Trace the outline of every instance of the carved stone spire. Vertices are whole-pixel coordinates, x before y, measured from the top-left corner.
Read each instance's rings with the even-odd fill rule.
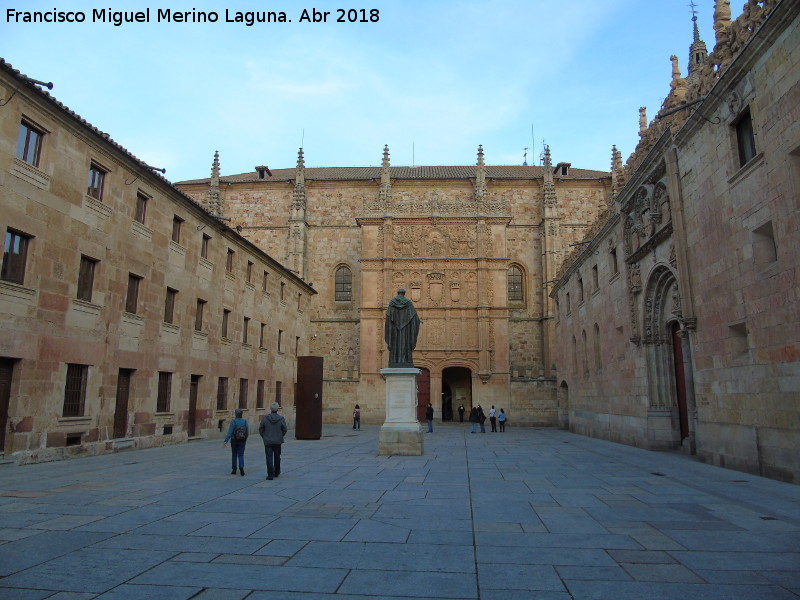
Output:
[[[479,145],[477,155],[477,165],[475,187],[475,199],[485,199],[487,195],[486,176],[486,170],[482,145]]]
[[[298,155],[296,170],[296,176],[295,191],[302,190],[304,193],[305,189],[305,184],[304,173],[305,169],[303,148],[299,148]]]
[[[641,138],[646,131],[648,127],[646,112],[646,107],[639,107],[639,134]]]
[[[611,169],[611,179],[612,183],[611,188],[611,195],[613,201],[624,186],[625,181],[622,160],[622,155],[615,145],[612,146]]]
[[[707,47],[704,41],[700,40],[696,14],[693,18],[693,42],[690,47],[690,55],[688,67],[688,73],[687,80],[697,75],[701,66],[706,60],[708,56],[708,52]]]
[[[544,173],[543,190],[545,207],[555,207],[557,203],[556,193],[553,174],[553,169],[549,145],[545,146],[544,161]]]
[[[308,225],[306,219],[307,198],[305,184],[305,167],[302,147],[298,153],[295,184],[292,196],[292,208],[289,223],[288,254],[290,270],[292,270],[302,278],[306,278],[307,264],[306,245]]]
[[[214,158],[212,164],[211,179],[209,183],[208,198],[208,210],[213,214],[217,216],[223,216],[223,209],[220,192],[220,173],[219,152],[215,150]]]
[[[665,102],[665,105],[675,106],[685,101],[686,93],[686,80],[681,77],[679,62],[677,56],[673,55],[670,58],[672,65],[672,78],[670,84],[672,98],[668,98]]]
[[[381,178],[379,190],[379,200],[382,202],[387,202],[391,200],[391,195],[392,191],[391,188],[390,157],[388,145],[384,145],[383,156],[381,167]]]

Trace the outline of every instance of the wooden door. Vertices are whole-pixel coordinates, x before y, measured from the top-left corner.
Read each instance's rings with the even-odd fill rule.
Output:
[[[680,431],[681,439],[689,438],[688,414],[686,396],[686,392],[684,363],[682,347],[682,339],[679,334],[680,328],[679,323],[675,322],[671,326],[672,336],[673,354],[675,374],[676,389],[680,426]]]
[[[8,423],[8,413],[10,401],[11,387],[14,360],[6,358],[0,358],[0,452],[4,451],[6,434]]]
[[[303,356],[297,358],[297,380],[295,384],[295,405],[296,415],[295,438],[305,440],[317,440],[321,438],[322,424],[323,357],[309,356]],[[348,410],[353,409],[352,405]]]
[[[425,368],[420,368],[421,371],[417,378],[417,389],[418,405],[417,409],[418,415],[418,421],[422,422],[426,422],[426,411],[428,404],[430,401],[430,371]]]
[[[119,369],[118,380],[116,395],[116,400],[114,418],[114,439],[126,437],[127,431],[128,406],[132,369]]]
[[[200,375],[191,375],[190,388],[189,405],[187,429],[189,437],[195,437],[196,425],[197,401]]]

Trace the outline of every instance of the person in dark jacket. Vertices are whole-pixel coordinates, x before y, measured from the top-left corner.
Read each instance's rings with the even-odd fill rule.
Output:
[[[272,480],[280,475],[281,471],[281,448],[284,441],[284,436],[288,429],[285,419],[282,415],[277,414],[279,409],[278,403],[274,402],[270,406],[270,414],[264,416],[259,426],[259,432],[264,443],[265,449],[267,472],[267,480]]]
[[[471,424],[471,433],[476,433],[476,425],[478,421],[478,414],[477,407],[473,406],[470,411],[469,420]]]
[[[481,433],[486,433],[485,426],[486,416],[480,403],[477,408],[477,412],[478,420],[480,427]]]
[[[231,474],[235,476],[238,460],[239,472],[244,477],[244,455],[247,437],[249,437],[249,427],[246,419],[242,418],[243,410],[238,407],[235,411],[235,417],[231,422],[226,436],[223,443],[223,449],[229,441],[231,442],[232,466]]]
[[[463,404],[464,403],[461,403],[458,408],[459,419],[463,424],[464,420],[465,408]]]
[[[434,410],[431,403],[429,401],[426,411],[426,418],[428,425],[428,433],[433,433],[433,424]]]

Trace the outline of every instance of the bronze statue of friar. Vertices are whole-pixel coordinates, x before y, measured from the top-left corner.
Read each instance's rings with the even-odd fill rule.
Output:
[[[397,295],[388,303],[385,322],[385,341],[389,350],[388,368],[414,368],[412,353],[416,345],[420,326],[420,320],[411,300],[405,297],[405,289],[401,288],[397,291]]]

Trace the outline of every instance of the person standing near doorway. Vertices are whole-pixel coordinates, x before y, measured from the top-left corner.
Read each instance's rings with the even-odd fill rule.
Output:
[[[279,405],[276,401],[270,405],[270,414],[264,416],[259,426],[259,432],[264,443],[265,449],[267,472],[267,480],[272,480],[280,475],[281,471],[281,448],[284,441],[284,436],[288,429],[285,419],[282,415],[278,415]]]
[[[463,403],[461,403],[458,408],[459,418],[459,420],[462,424],[464,421],[465,408],[463,404]]]
[[[243,410],[238,407],[235,411],[235,417],[231,422],[226,436],[223,443],[223,449],[230,440],[231,446],[232,475],[236,475],[237,463],[237,458],[240,475],[244,476],[244,453],[247,439],[249,435],[249,430],[247,420],[243,418]]]
[[[434,410],[431,403],[429,401],[426,411],[426,418],[428,425],[428,433],[433,433],[433,424]]]
[[[486,414],[485,414],[481,405],[479,403],[477,410],[478,422],[480,426],[481,433],[486,433],[485,426]]]
[[[489,418],[491,426],[491,431],[493,432],[497,432],[496,423],[496,414],[495,407],[496,406],[492,405],[489,412]]]
[[[476,425],[478,421],[478,413],[477,409],[474,405],[470,411],[469,420],[471,424],[471,433],[476,433]]]
[[[360,411],[360,406],[356,403],[353,413],[353,429],[357,429],[360,430],[360,422],[361,418]]]

